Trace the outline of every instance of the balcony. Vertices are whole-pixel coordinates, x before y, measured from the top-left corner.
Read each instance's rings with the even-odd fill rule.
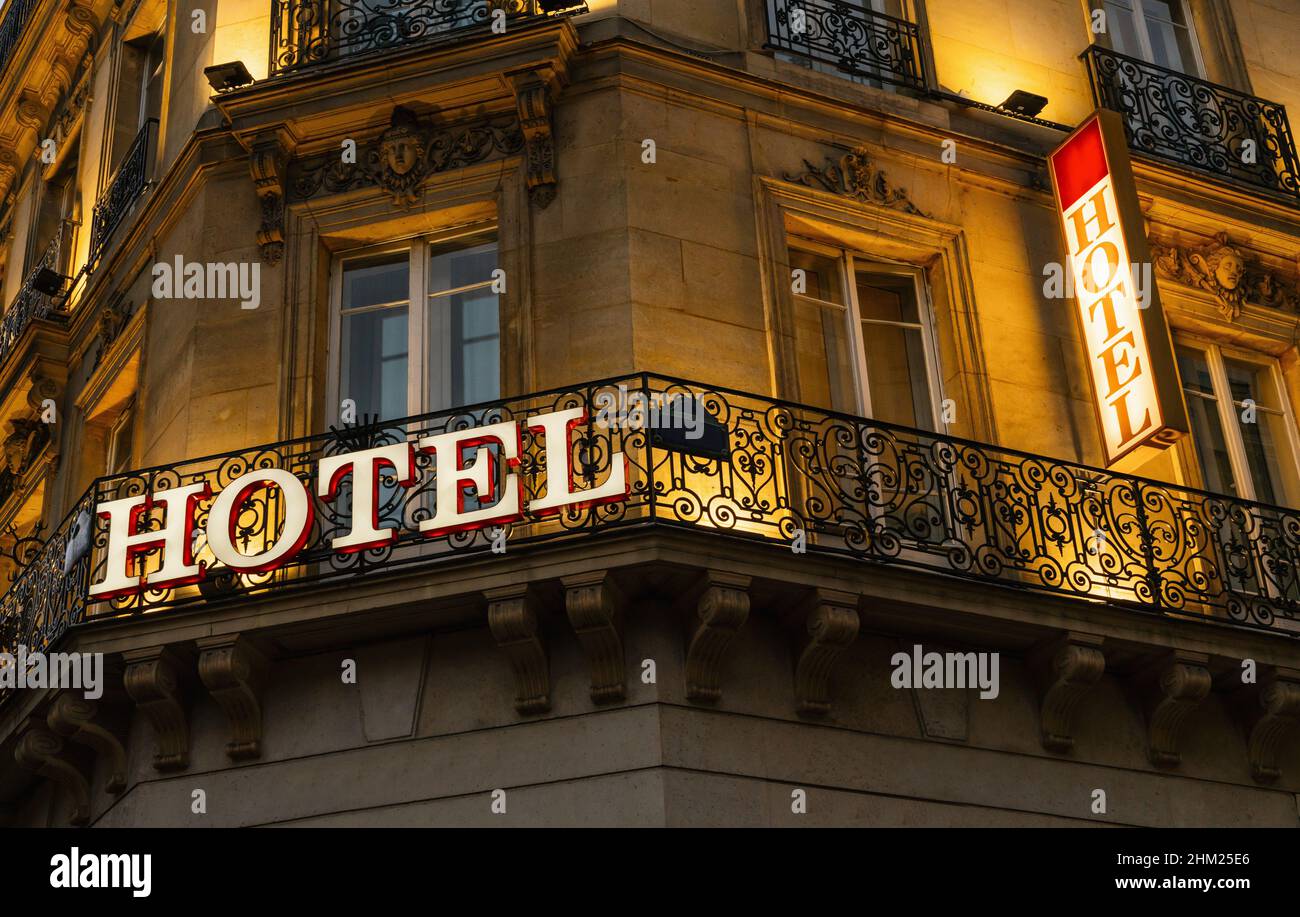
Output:
[[[1093,45],[1082,54],[1097,105],[1123,114],[1130,147],[1135,153],[1284,197],[1294,204],[1300,201],[1300,163],[1284,106]]]
[[[919,27],[914,23],[834,0],[769,0],[767,7],[768,37],[766,47],[799,57],[814,64],[828,66],[852,76],[922,90],[926,84]]]
[[[586,11],[583,0],[273,0],[270,71],[272,75],[419,43],[440,42],[452,43],[477,35],[491,35],[498,21],[508,25]]]
[[[40,0],[10,0],[3,12],[3,18],[0,22],[0,75],[3,74],[24,34],[25,28]]]
[[[256,467],[286,469],[309,484],[317,462],[325,456],[581,406],[589,417],[574,434],[575,477],[591,486],[604,478],[618,452],[627,457],[626,500],[570,508],[559,515],[527,515],[505,529],[512,553],[555,540],[599,537],[609,531],[667,527],[770,544],[781,552],[802,541],[809,553],[837,556],[848,562],[902,566],[963,581],[1105,604],[1143,615],[1177,617],[1300,635],[1300,512],[1115,474],[1084,466],[676,379],[641,375],[342,431],[98,479],[23,569],[0,602],[0,648],[47,648],[69,628],[94,620],[247,597],[492,554],[492,530],[454,531],[432,538],[417,532],[418,521],[430,518],[435,490],[430,455],[419,452],[413,487],[381,481],[378,518],[398,532],[390,543],[350,554],[331,550],[332,540],[350,530],[347,490],[335,502],[314,498],[306,543],[285,567],[237,574],[209,563],[208,579],[197,585],[156,588],[90,604],[87,587],[106,578],[106,527],[94,509],[107,500],[207,482],[213,495],[196,503],[195,525],[204,527],[214,498],[230,481]],[[238,504],[232,531],[241,552],[256,555],[279,541],[285,509],[278,490],[263,487]],[[650,404],[680,395],[698,399],[708,418],[695,439],[680,423],[647,423],[602,413],[601,408],[635,401],[638,393]],[[535,430],[524,433],[517,473],[528,501],[546,492],[546,460]],[[140,555],[145,571],[158,569],[156,550]],[[195,557],[204,561],[207,548],[199,540]]]
[[[108,184],[107,190],[102,193],[93,210],[90,246],[88,262],[92,266],[98,261],[113,233],[122,222],[148,186],[152,177],[157,143],[158,119],[150,119],[141,128]]]
[[[64,298],[60,293],[43,292],[40,288],[46,279],[61,274],[67,257],[65,249],[72,244],[73,225],[64,221],[55,233],[41,258],[29,273],[13,302],[0,318],[0,366],[4,366],[31,324],[37,319],[61,321],[66,317],[63,310]]]

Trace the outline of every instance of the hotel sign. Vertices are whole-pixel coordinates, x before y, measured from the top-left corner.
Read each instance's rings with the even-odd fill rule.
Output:
[[[1152,275],[1150,259],[1121,116],[1103,109],[1093,114],[1048,157],[1069,263],[1068,281],[1072,283],[1108,467],[1134,468],[1188,432],[1186,412],[1177,378],[1172,343]]]
[[[574,459],[593,444],[574,429],[588,420],[585,408],[575,407],[470,428],[413,437],[402,442],[321,456],[306,476],[276,467],[255,468],[237,476],[214,494],[210,480],[103,501],[95,509],[106,531],[96,542],[103,546],[103,576],[88,589],[92,602],[200,583],[211,575],[210,567],[239,574],[265,573],[295,562],[313,536],[319,542],[318,511],[342,502],[342,527],[325,535],[324,547],[343,554],[381,549],[399,542],[398,529],[381,521],[381,507],[397,490],[430,485],[434,503],[418,522],[418,536],[430,538],[541,518],[600,504],[626,500],[629,488],[626,455],[610,450],[607,473],[598,484],[576,468]],[[277,519],[264,521],[263,536],[249,545],[239,520],[259,492],[274,492]],[[530,475],[544,468],[545,484],[531,500],[524,500],[524,431],[528,431]],[[145,554],[155,559],[146,572]],[[421,481],[428,468],[433,481]]]

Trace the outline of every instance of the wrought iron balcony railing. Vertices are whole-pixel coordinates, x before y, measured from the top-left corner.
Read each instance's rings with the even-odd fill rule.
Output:
[[[61,275],[67,258],[66,250],[72,243],[74,225],[64,220],[59,226],[41,258],[28,274],[18,294],[0,318],[0,366],[4,365],[20,339],[35,319],[59,319],[63,317],[63,296],[59,293],[47,293],[38,288],[38,279],[44,270]]]
[[[149,184],[152,175],[157,143],[158,119],[149,119],[139,131],[110,181],[106,190],[100,197],[93,210],[89,263],[96,263],[109,239]]]
[[[426,41],[458,41],[475,34],[489,35],[506,23],[511,26],[526,20],[586,11],[584,0],[272,0],[270,73],[276,74],[353,56]]]
[[[417,528],[435,509],[432,459],[419,452],[412,487],[381,476],[378,521],[398,532],[393,542],[359,552],[334,552],[329,544],[351,528],[349,483],[333,501],[314,497],[305,545],[287,566],[264,572],[239,574],[212,564],[202,584],[150,589],[89,605],[88,585],[105,580],[107,528],[94,509],[109,500],[206,482],[212,495],[196,503],[194,526],[203,532],[213,500],[232,480],[254,469],[284,469],[301,478],[312,495],[317,461],[330,455],[581,406],[589,417],[573,435],[574,473],[590,486],[604,480],[619,452],[627,458],[627,499],[571,508],[558,515],[528,516],[504,529],[511,552],[545,540],[590,536],[632,527],[668,526],[787,546],[802,538],[808,551],[921,570],[965,580],[1103,602],[1138,612],[1222,622],[1300,635],[1300,512],[1110,473],[1080,465],[677,379],[640,375],[274,444],[98,479],[0,600],[1,649],[46,647],[68,628],[86,621],[253,595],[491,553],[495,534],[490,528],[424,537]],[[280,490],[264,488],[247,493],[231,530],[242,553],[259,554],[281,541],[284,512]],[[547,462],[535,430],[523,432],[517,469],[525,504],[547,491]],[[637,395],[651,405],[684,395],[702,406],[708,418],[693,440],[685,410],[638,423]],[[136,524],[161,529],[156,506]],[[146,571],[158,569],[156,550],[138,556]],[[193,546],[196,560],[213,560],[201,538]],[[607,409],[631,403],[626,418]]]
[[[1248,185],[1300,201],[1300,163],[1284,106],[1093,45],[1080,56],[1085,60],[1096,104],[1123,114],[1131,149],[1136,153]]]
[[[914,23],[883,14],[840,0],[768,0],[768,47],[818,63],[828,65],[853,76],[924,90],[926,84],[919,27]]]
[[[23,36],[27,25],[40,0],[9,0],[0,20],[0,76],[2,76],[9,64]]]

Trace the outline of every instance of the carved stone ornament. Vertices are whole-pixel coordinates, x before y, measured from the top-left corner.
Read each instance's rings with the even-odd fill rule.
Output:
[[[552,83],[548,80],[545,72],[531,71],[512,75],[511,79],[521,128],[527,147],[527,166],[526,179],[531,202],[540,209],[544,209],[555,199],[557,182],[552,124]]]
[[[686,656],[686,694],[689,699],[703,703],[717,703],[722,693],[722,670],[727,651],[747,619],[750,612],[749,577],[709,571],[691,618]]]
[[[1040,722],[1042,746],[1051,752],[1064,753],[1071,751],[1075,746],[1074,723],[1077,711],[1099,681],[1105,669],[1105,657],[1101,650],[1102,637],[1071,632],[1036,649],[1031,655],[1031,667],[1037,672],[1041,690]]]
[[[289,181],[289,192],[294,200],[305,200],[322,193],[339,193],[366,186],[378,186],[390,195],[395,205],[408,209],[418,201],[420,188],[427,176],[487,160],[496,155],[512,155],[523,149],[524,139],[513,121],[502,119],[437,128],[422,123],[411,110],[398,106],[393,109],[389,127],[377,138],[358,145],[355,162],[348,162],[337,152],[311,157],[293,165]]]
[[[1220,231],[1209,244],[1197,247],[1152,244],[1152,257],[1158,274],[1174,281],[1212,293],[1218,301],[1218,308],[1224,317],[1231,320],[1238,319],[1244,303],[1250,302],[1290,312],[1300,312],[1300,286],[1293,280],[1286,280],[1264,267],[1253,264],[1249,255],[1230,241],[1226,233]]]
[[[287,154],[280,139],[275,134],[257,138],[249,155],[249,166],[261,207],[261,219],[257,237],[261,259],[268,264],[273,265],[279,263],[284,251],[284,182]]]
[[[496,643],[508,658],[514,677],[516,711],[522,714],[545,713],[551,705],[548,657],[535,600],[525,584],[487,591],[489,628]]]
[[[890,187],[883,170],[873,164],[868,150],[864,147],[858,147],[842,155],[837,161],[827,156],[824,167],[819,167],[804,159],[805,172],[798,174],[786,173],[783,179],[810,187],[820,187],[830,192],[860,201],[879,205],[911,214],[926,216],[909,200],[906,189]]]

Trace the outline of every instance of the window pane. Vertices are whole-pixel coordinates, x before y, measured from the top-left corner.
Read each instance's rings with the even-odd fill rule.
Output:
[[[381,419],[396,419],[408,415],[407,393],[409,337],[407,296],[408,290],[408,254],[402,253],[397,260],[348,268],[344,271],[341,336],[340,398],[355,401],[358,416],[375,415]],[[348,311],[380,304],[390,305],[358,311]]]
[[[1176,348],[1178,370],[1184,391],[1203,394],[1213,397],[1215,393],[1207,361],[1203,352],[1187,347],[1180,346]]]
[[[1106,14],[1106,28],[1112,50],[1131,56],[1139,58],[1143,56],[1142,47],[1138,36],[1135,16],[1127,2],[1114,2],[1114,0],[1107,0],[1102,6]]]
[[[438,410],[500,398],[500,366],[499,297],[492,289],[493,272],[498,268],[497,243],[490,242],[457,249],[441,250],[431,249],[428,268],[429,312],[428,357],[430,365],[428,377],[432,386],[427,410]],[[450,294],[446,291],[458,289],[465,291]],[[463,290],[477,285],[477,289]]]
[[[910,276],[894,276],[859,272],[857,278],[857,291],[859,303],[860,317],[864,320],[913,323],[920,324],[919,308],[916,296],[915,280]]]
[[[795,297],[795,332],[798,376],[802,401],[815,406],[855,414],[859,409],[852,365],[853,358],[847,334],[848,329],[847,312],[842,308],[821,305],[801,297]]]
[[[885,324],[880,322],[904,322],[914,326],[920,319],[915,280],[910,277],[861,273],[857,276],[857,289],[866,366],[872,418],[880,421],[930,430],[934,429],[933,396],[929,381],[922,332],[919,327]]]
[[[827,302],[843,304],[847,301],[843,291],[841,265],[839,260],[833,259],[796,250],[790,250],[791,270],[802,270],[804,274],[805,288],[802,295]]]
[[[431,252],[430,258],[428,292],[434,294],[475,284],[491,282],[492,272],[498,267],[498,256],[495,242],[468,248]]]
[[[454,405],[462,405],[494,400],[500,397],[499,322],[498,297],[489,287],[451,297],[452,321],[452,345],[451,349],[453,388],[452,395]]]
[[[1278,504],[1293,502],[1298,495],[1295,478],[1295,459],[1285,427],[1284,415],[1280,413],[1280,397],[1268,366],[1225,358],[1225,368],[1234,401],[1233,407],[1241,433],[1256,499],[1261,502]],[[1253,411],[1244,403],[1249,399],[1255,404]]]
[[[343,285],[343,310],[349,310],[373,305],[407,303],[409,290],[408,271],[408,254],[404,252],[383,262],[351,267],[345,270]]]
[[[1177,350],[1177,361],[1186,399],[1193,443],[1201,470],[1205,489],[1222,494],[1239,495],[1221,422],[1218,403],[1215,397],[1207,359],[1202,351],[1180,346]]]
[[[344,320],[342,353],[343,365],[341,398],[354,400],[358,416],[371,414],[383,419],[397,419],[407,415],[408,335],[407,306],[369,311],[346,316]]]
[[[1147,22],[1148,35],[1152,50],[1152,62],[1159,66],[1185,73],[1197,75],[1198,69],[1189,31],[1186,27],[1169,22],[1148,17]]]
[[[904,426],[933,430],[934,424],[931,395],[927,376],[922,337],[919,330],[864,322],[862,327],[865,350],[872,419]]]
[[[1226,358],[1225,367],[1233,400],[1239,404],[1249,399],[1257,406],[1280,411],[1280,403],[1267,366]]]

